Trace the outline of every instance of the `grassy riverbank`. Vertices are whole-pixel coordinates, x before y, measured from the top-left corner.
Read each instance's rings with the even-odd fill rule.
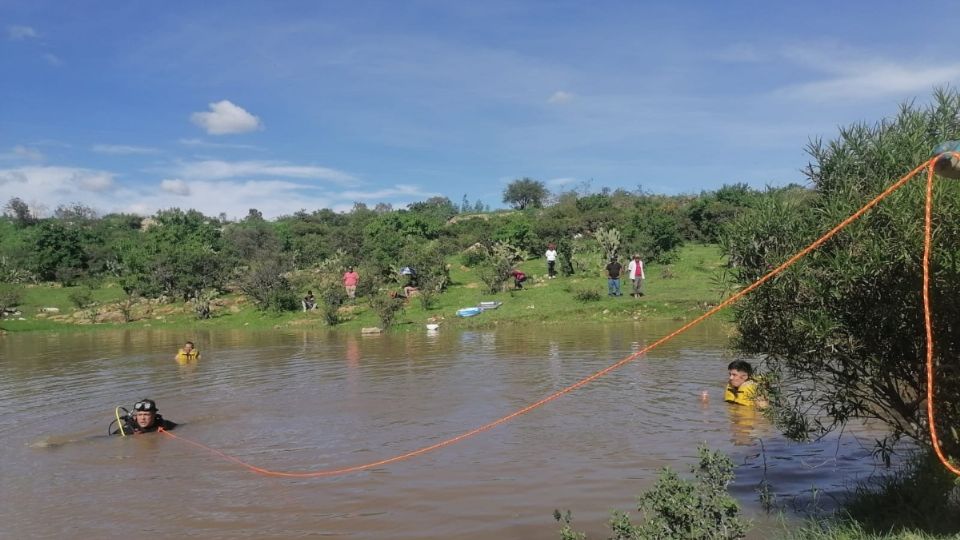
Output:
[[[431,309],[425,310],[416,298],[411,299],[391,331],[420,330],[429,319],[447,327],[478,328],[506,323],[599,322],[660,319],[685,320],[698,315],[719,301],[724,292],[718,284],[725,264],[717,245],[690,244],[682,248],[678,260],[669,265],[650,264],[647,268],[646,296],[632,299],[625,281],[623,297],[607,297],[606,280],[602,274],[545,279],[545,262],[541,260],[528,261],[518,266],[531,277],[522,291],[508,291],[492,295],[482,293],[482,285],[474,270],[463,266],[457,258],[449,260],[452,285],[437,298]],[[83,331],[105,328],[245,328],[258,329],[281,328],[328,328],[319,311],[276,313],[258,311],[242,294],[229,294],[215,299],[211,320],[197,320],[189,303],[160,304],[142,301],[132,309],[133,320],[124,323],[121,314],[122,291],[116,284],[108,283],[91,291],[96,306],[83,309],[76,308],[70,297],[82,288],[41,285],[25,288],[21,311],[23,320],[9,318],[0,322],[0,328],[9,332],[74,330]],[[345,331],[358,331],[364,327],[378,326],[378,320],[362,297],[343,307],[340,312],[343,321],[335,327]],[[462,319],[455,316],[456,309],[495,299],[503,303],[501,307],[471,318]],[[599,301],[582,301],[575,299],[575,292],[591,289],[599,294]]]

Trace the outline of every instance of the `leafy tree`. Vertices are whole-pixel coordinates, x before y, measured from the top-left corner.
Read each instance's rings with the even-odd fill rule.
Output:
[[[639,247],[639,252],[644,253],[647,260],[662,263],[669,263],[676,258],[678,248],[683,245],[683,239],[677,221],[674,217],[661,212],[657,212],[650,215],[644,220],[639,228],[639,239],[635,242]]]
[[[411,212],[430,215],[444,222],[448,220],[459,212],[458,207],[451,202],[447,197],[438,196],[432,197],[422,202],[413,203],[407,206]]]
[[[690,204],[687,210],[687,215],[695,228],[697,239],[708,242],[717,242],[722,234],[723,228],[743,212],[755,206],[757,199],[759,195],[746,184],[739,183],[731,185],[725,185],[715,192],[709,193],[703,193]]]
[[[541,208],[549,193],[543,182],[524,177],[525,178],[515,180],[508,185],[503,194],[503,202],[509,204],[519,210],[523,210],[527,208]]]
[[[281,254],[266,252],[260,252],[252,261],[248,270],[244,275],[240,283],[241,290],[252,300],[259,309],[264,310],[283,311],[296,309],[298,305],[297,296],[284,274],[292,269],[292,263],[288,257]]]
[[[41,222],[27,232],[27,241],[32,247],[29,257],[30,270],[43,280],[52,281],[61,278],[64,285],[71,285],[76,277],[86,269],[86,255],[83,250],[86,240],[84,232],[80,228],[66,226],[59,221],[47,219]]]
[[[738,348],[745,353],[765,355],[773,410],[787,434],[796,437],[819,435],[844,424],[851,418],[876,419],[889,425],[893,439],[905,435],[928,443],[925,414],[925,344],[921,289],[923,182],[918,179],[897,192],[803,260],[747,297],[737,306]],[[740,283],[752,282],[862,206],[894,180],[926,159],[937,142],[960,138],[960,93],[937,90],[933,104],[925,108],[904,104],[896,116],[874,125],[858,124],[842,129],[837,141],[814,141],[806,148],[812,159],[805,172],[814,186],[815,196],[798,198],[787,191],[763,199],[757,209],[741,217],[725,238],[725,247]],[[941,180],[936,186],[936,225],[931,265],[931,288],[937,372],[937,417],[945,448],[954,456],[960,455],[960,441],[955,426],[960,425],[960,374],[956,360],[960,354],[960,304],[954,300],[960,285],[960,263],[956,246],[960,244],[960,183]]]
[[[23,283],[34,279],[29,258],[33,249],[27,233],[28,229],[20,229],[9,219],[0,219],[0,282],[13,283]]]
[[[495,230],[493,234],[493,241],[511,245],[527,252],[540,252],[540,249],[544,244],[534,231],[533,218],[525,214],[512,213],[503,216],[494,221]]]
[[[392,325],[394,320],[404,308],[404,299],[390,296],[383,294],[374,294],[370,296],[368,301],[371,308],[378,317],[382,329],[386,330]]]
[[[249,261],[258,251],[280,251],[280,241],[273,227],[261,218],[252,219],[248,216],[243,222],[227,226],[223,231],[224,243],[229,253],[241,261]]]
[[[7,214],[11,216],[18,227],[26,227],[35,224],[37,221],[26,202],[17,197],[15,197],[10,199],[5,208]]]
[[[23,291],[21,287],[12,284],[0,283],[0,319],[9,311],[13,311],[16,306],[20,305],[23,299]]]
[[[73,203],[68,205],[60,205],[54,212],[54,218],[62,221],[83,224],[89,223],[97,220],[99,216],[96,210],[81,203]]]
[[[512,246],[502,243],[498,243],[491,248],[482,262],[476,266],[476,271],[478,276],[485,286],[485,292],[492,294],[498,293],[502,291],[505,284],[510,277],[510,273],[516,259],[517,249]]]
[[[367,224],[364,230],[364,254],[379,265],[381,269],[386,269],[401,262],[403,258],[403,246],[407,244],[407,238],[413,238],[421,241],[437,239],[445,223],[434,217],[408,211],[402,210],[378,216]]]
[[[330,278],[322,280],[318,287],[318,294],[319,306],[324,318],[328,325],[333,326],[340,322],[339,308],[347,301],[347,293],[335,275]]]
[[[219,222],[193,210],[185,212],[177,209],[159,211],[154,217],[156,224],[143,231],[136,237],[125,240],[119,252],[121,281],[125,291],[148,295],[162,294],[185,300],[200,295],[205,289],[221,289],[234,265],[224,251]]]
[[[418,298],[423,309],[430,309],[437,295],[442,293],[450,283],[449,270],[446,263],[446,255],[439,241],[435,240],[430,242],[414,241],[408,242],[404,250],[403,266],[412,266],[417,273],[417,278],[419,293]]]

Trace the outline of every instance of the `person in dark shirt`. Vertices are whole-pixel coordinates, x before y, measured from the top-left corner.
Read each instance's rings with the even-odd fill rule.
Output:
[[[156,402],[150,399],[142,399],[135,404],[133,413],[127,416],[123,417],[123,424],[111,434],[119,434],[123,435],[132,434],[138,434],[155,432],[160,429],[171,430],[175,428],[177,424],[171,421],[166,420],[159,414]]]
[[[315,297],[311,290],[308,290],[307,295],[303,298],[302,303],[302,307],[304,312],[316,309],[317,306]]]
[[[622,270],[622,266],[615,257],[612,257],[609,264],[606,266],[606,270],[608,279],[608,296],[622,296],[620,285],[620,277]]]

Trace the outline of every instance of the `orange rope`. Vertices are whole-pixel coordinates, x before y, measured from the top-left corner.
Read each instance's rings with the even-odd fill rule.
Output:
[[[341,468],[316,471],[296,472],[275,471],[255,466],[213,448],[161,429],[161,433],[169,437],[208,451],[258,474],[275,477],[309,478],[337,476],[391,464],[431,452],[470,438],[532,411],[605,375],[634,360],[685,332],[725,308],[736,302],[780,273],[817,248],[905,184],[919,172],[934,163],[936,157],[915,168],[853,214],[795,255],[753,283],[678,329],[627,357],[525,407],[471,430],[428,446],[378,461]],[[928,382],[932,397],[932,376],[928,368]],[[928,349],[928,363],[932,353],[932,349]],[[932,405],[928,404],[930,410],[932,427]],[[928,346],[931,332],[928,327]]]
[[[952,464],[942,450],[937,432],[934,409],[934,348],[931,305],[929,292],[930,286],[930,256],[932,240],[932,217],[934,164],[942,155],[929,160],[927,167],[927,174],[924,221],[923,280],[923,297],[924,321],[926,336],[926,366],[927,414],[932,447],[941,463],[954,474],[960,476],[960,469]]]

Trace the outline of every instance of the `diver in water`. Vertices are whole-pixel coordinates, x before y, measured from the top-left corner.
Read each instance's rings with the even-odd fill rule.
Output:
[[[118,426],[117,429],[111,432],[112,436],[118,434],[122,435],[148,433],[155,432],[162,428],[164,430],[171,430],[175,428],[177,424],[171,421],[164,419],[158,412],[156,402],[150,399],[142,399],[135,404],[133,413],[128,413],[122,416],[119,413],[120,409],[117,410],[117,419],[111,423],[111,428],[115,422]]]

